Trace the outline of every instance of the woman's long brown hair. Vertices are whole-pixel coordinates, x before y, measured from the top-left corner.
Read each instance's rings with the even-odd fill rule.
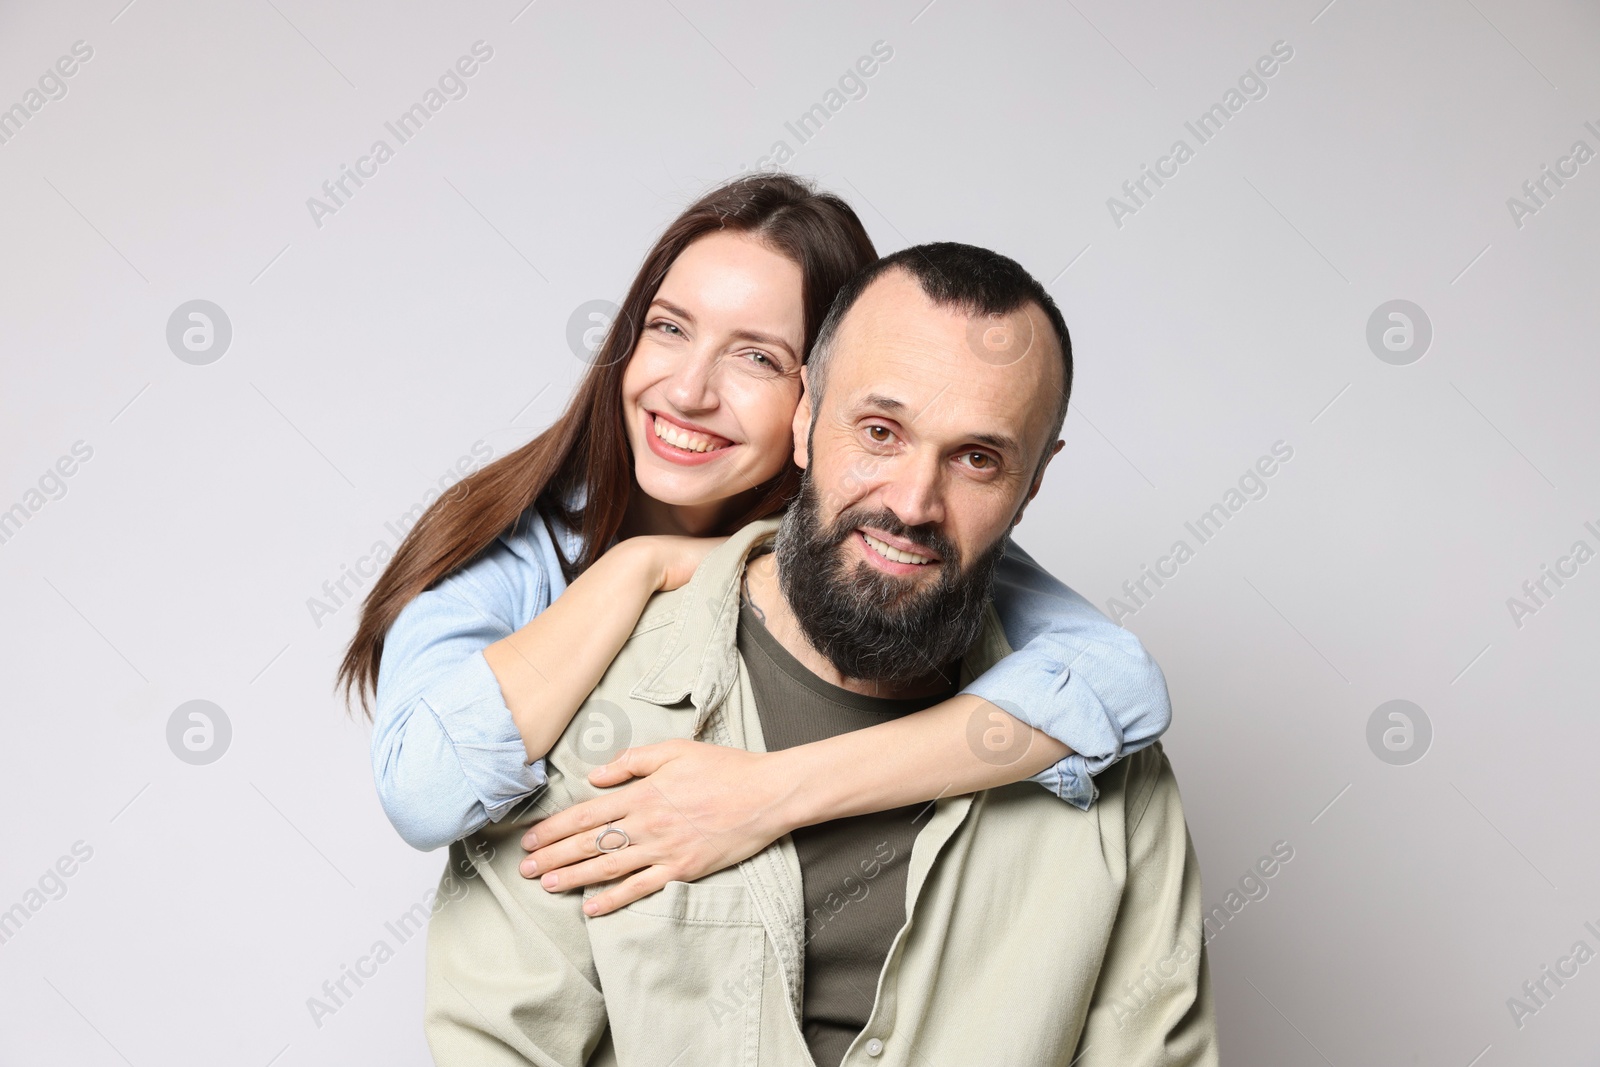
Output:
[[[787,175],[754,175],[734,179],[706,193],[671,224],[648,253],[588,370],[563,415],[533,440],[468,477],[431,505],[408,533],[362,605],[360,621],[336,676],[335,691],[342,686],[347,707],[353,690],[370,719],[369,693],[375,697],[385,635],[404,607],[417,596],[474,559],[532,505],[580,534],[584,548],[576,560],[560,559],[569,582],[602,555],[621,529],[633,489],[633,462],[621,405],[623,372],[637,344],[650,305],[671,265],[692,241],[714,231],[748,232],[796,263],[802,271],[806,353],[838,289],[877,255],[857,215],[844,201]],[[798,487],[798,470],[792,463],[755,493],[753,505],[729,529],[782,510]],[[564,505],[568,493],[584,490],[584,506],[571,510]]]

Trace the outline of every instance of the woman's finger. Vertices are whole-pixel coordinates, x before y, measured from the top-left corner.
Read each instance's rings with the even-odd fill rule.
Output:
[[[650,866],[654,860],[648,851],[631,845],[540,876],[539,884],[548,891],[557,892],[614,880],[641,868]]]
[[[525,856],[519,864],[519,871],[526,877],[536,877],[607,854],[599,848],[599,837],[609,829],[616,828],[630,834],[630,841],[624,848],[637,849],[642,845],[655,845],[654,841],[633,840],[631,835],[639,833],[639,820],[622,815],[596,829],[582,831],[562,839],[545,843]],[[621,842],[613,835],[605,843],[613,847]],[[659,852],[653,848],[650,853],[652,860]]]
[[[659,866],[651,866],[632,875],[620,883],[599,893],[583,904],[585,914],[592,916],[603,915],[657,892],[669,881],[673,880],[669,872]]]
[[[618,785],[632,778],[642,777],[655,773],[666,763],[683,754],[685,745],[702,744],[698,742],[686,742],[680,739],[675,739],[627,749],[610,762],[592,771],[588,776],[591,784],[601,787]]]
[[[570,836],[599,828],[622,817],[626,812],[626,802],[621,793],[600,796],[569,807],[534,824],[523,835],[522,846],[530,851]]]

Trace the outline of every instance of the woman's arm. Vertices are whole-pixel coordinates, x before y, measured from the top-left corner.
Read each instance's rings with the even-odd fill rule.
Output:
[[[571,583],[545,610],[514,632],[482,650],[522,738],[529,762],[542,759],[552,748],[634,630],[649,600],[656,592],[686,583],[704,555],[726,539],[646,535],[617,543]]]
[[[1164,678],[1137,638],[1118,627],[1010,542],[995,581],[995,605],[1011,644],[1024,643],[952,699],[895,720],[773,753],[748,753],[681,740],[635,749],[590,776],[595,785],[614,786],[640,777],[628,787],[550,816],[526,833],[523,845],[532,851],[521,870],[551,890],[563,890],[635,874],[586,902],[586,912],[600,915],[652,893],[670,880],[694,880],[746,858],[797,827],[1033,779],[1080,808],[1087,808],[1096,794],[1088,775],[1155,741],[1171,719]],[[599,857],[590,830],[626,817],[629,825],[650,827],[648,844]],[[1049,727],[1049,734],[1025,723],[1024,717]]]
[[[993,594],[995,607],[1014,651],[965,688],[962,693],[983,698],[1068,746],[1070,754],[1030,777],[1066,801],[1086,810],[1098,794],[1090,778],[1121,758],[1154,743],[1170,725],[1171,707],[1164,675],[1137,637],[1100,613],[1087,600],[1048,573],[1011,539],[997,571]]]
[[[372,748],[373,770],[380,800],[394,827],[409,844],[424,850],[439,848],[503,817],[546,784],[542,753],[521,734],[523,722],[537,736],[557,737],[576,708],[561,693],[578,686],[586,696],[631,630],[653,588],[684,582],[717,539],[634,538],[615,547],[569,587],[563,585],[556,548],[544,524],[532,513],[478,558],[407,605],[386,634],[379,675]],[[522,635],[556,605],[566,606],[575,590],[579,608],[595,594],[608,597],[606,611],[562,613],[594,648],[548,650],[538,637],[550,628],[534,626],[532,640]],[[539,700],[536,663],[557,690],[550,701]],[[635,612],[617,624],[615,617],[631,601]],[[616,624],[625,632],[614,642],[609,632]],[[500,663],[503,682],[490,660]]]

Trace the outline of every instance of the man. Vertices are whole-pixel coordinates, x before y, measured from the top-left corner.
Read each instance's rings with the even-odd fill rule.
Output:
[[[430,924],[427,1030],[440,1064],[643,1065],[1075,1065],[1216,1064],[1215,1031],[1202,937],[1199,874],[1171,770],[1158,744],[1101,774],[1099,803],[1085,813],[1026,783],[797,830],[735,867],[665,889],[605,916],[585,918],[580,894],[549,894],[517,873],[524,819],[507,820],[452,846],[452,871],[467,872],[469,889]],[[1010,651],[989,599],[994,564],[1056,450],[1070,383],[1070,344],[1059,311],[1041,286],[1009,258],[969,246],[935,243],[884,258],[843,291],[818,335],[794,429],[803,490],[783,519],[751,523],[709,556],[686,587],[655,596],[631,638],[549,757],[551,806],[593,798],[581,734],[595,718],[628,723],[635,744],[689,737],[758,751],[789,747],[937,703]],[[596,848],[627,844],[623,830],[603,829]]]

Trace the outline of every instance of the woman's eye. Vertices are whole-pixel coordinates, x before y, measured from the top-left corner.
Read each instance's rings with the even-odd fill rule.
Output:
[[[777,363],[767,354],[759,350],[751,350],[745,354],[754,362],[756,362],[760,365],[773,369],[777,369]]]
[[[681,335],[681,330],[676,324],[664,321],[659,321],[651,324],[651,328],[676,336]]]

